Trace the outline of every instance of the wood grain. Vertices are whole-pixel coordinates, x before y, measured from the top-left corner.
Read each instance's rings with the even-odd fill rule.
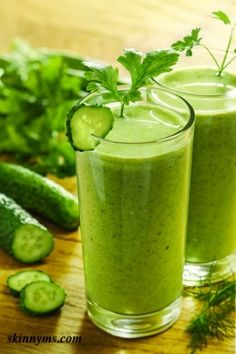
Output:
[[[200,26],[206,34],[207,40],[212,46],[222,47],[224,42],[225,27],[210,19],[209,12],[220,9],[227,11],[231,14],[236,14],[236,5],[235,0],[199,0],[195,1],[183,0],[101,0],[97,1],[93,0],[0,0],[0,52],[6,51],[14,37],[22,37],[28,40],[35,46],[45,46],[51,48],[74,50],[85,56],[97,59],[106,62],[114,62],[116,58],[124,47],[134,47],[141,50],[148,50],[160,47],[165,47],[188,32],[195,26]],[[19,308],[18,300],[10,295],[6,285],[6,280],[9,275],[18,270],[27,268],[0,250],[0,354],[24,354],[39,353],[50,354],[54,353],[63,354],[91,354],[190,354],[187,346],[189,339],[184,329],[194,312],[199,308],[199,304],[190,298],[185,298],[181,317],[171,329],[159,335],[144,339],[134,340],[126,340],[113,337],[96,328],[89,320],[86,314],[81,244],[78,232],[66,233],[52,225],[46,224],[55,235],[56,241],[54,252],[43,263],[30,267],[48,271],[54,279],[66,288],[68,294],[66,303],[60,313],[41,319],[29,317],[23,314]],[[75,344],[60,343],[42,344],[37,346],[33,344],[7,344],[7,337],[15,333],[24,335],[81,336],[81,343]],[[204,350],[202,354],[231,354],[235,352],[234,340],[230,338],[222,343],[213,342]],[[60,181],[71,192],[76,193],[76,186],[74,177]]]

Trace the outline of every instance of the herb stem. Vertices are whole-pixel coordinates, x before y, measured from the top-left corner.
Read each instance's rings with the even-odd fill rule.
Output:
[[[124,111],[125,103],[123,102],[121,102],[120,116],[120,117],[124,117]]]
[[[234,56],[226,63],[222,69],[222,71],[227,67],[236,59],[236,55]]]
[[[218,76],[222,76],[221,75],[224,69],[225,65],[228,55],[232,40],[235,27],[235,24],[231,29],[230,35],[229,38],[225,52],[222,62],[219,69]]]
[[[218,70],[219,70],[218,74],[220,77],[220,73],[219,75],[221,68],[220,64],[219,64],[211,50],[206,46],[202,44],[201,45],[209,54],[217,66]]]

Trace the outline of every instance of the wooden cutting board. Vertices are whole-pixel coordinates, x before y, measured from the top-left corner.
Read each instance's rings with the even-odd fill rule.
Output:
[[[43,222],[55,235],[55,247],[51,255],[42,263],[27,267],[6,254],[0,250],[0,354],[27,354],[37,353],[50,354],[54,353],[61,354],[135,354],[190,354],[188,347],[189,337],[185,332],[186,326],[193,315],[200,308],[200,304],[195,300],[189,297],[184,298],[182,314],[172,328],[161,334],[147,338],[135,340],[120,339],[105,333],[93,325],[86,314],[82,257],[81,242],[78,232],[64,232],[54,226]],[[49,273],[55,281],[61,284],[67,291],[67,302],[60,312],[43,318],[30,317],[22,313],[19,307],[19,301],[10,294],[5,282],[9,275],[19,270],[29,268],[40,269]],[[234,354],[234,339],[232,338],[221,343],[211,342],[202,354]],[[38,345],[31,343],[21,343],[24,336],[45,336],[64,341],[76,341],[72,337],[77,336],[78,343],[42,343]],[[60,182],[70,191],[76,192],[76,186],[74,177]],[[9,336],[15,336],[14,340],[18,343],[9,343]]]

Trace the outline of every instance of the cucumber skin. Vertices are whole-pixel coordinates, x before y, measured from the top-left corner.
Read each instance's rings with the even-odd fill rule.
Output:
[[[43,216],[46,219],[67,230],[75,230],[79,225],[79,210],[77,201],[73,196],[62,187],[51,180],[21,166],[14,164],[2,163],[0,165],[0,191],[12,198],[25,209],[36,213]]]
[[[69,143],[73,149],[73,150],[78,151],[80,151],[76,145],[74,145],[72,133],[71,128],[71,120],[73,117],[76,111],[81,108],[87,106],[84,104],[80,104],[81,100],[79,100],[70,110],[67,114],[66,121],[66,135]]]
[[[22,288],[20,291],[13,288],[10,283],[12,278],[17,276],[22,273],[27,272],[36,272],[41,273],[49,277],[47,278],[51,280],[49,281],[52,281],[48,274],[46,272],[39,270],[29,269],[31,270],[27,270],[19,271],[11,275],[7,278],[7,285],[9,289],[11,294],[16,297],[19,297],[20,295],[21,290],[22,292]],[[30,283],[25,284],[27,285]]]
[[[12,247],[14,239],[17,229],[24,225],[30,224],[31,225],[35,225],[39,228],[46,231],[48,230],[42,225],[34,218],[27,212],[23,209],[12,199],[1,193],[0,194],[0,247],[2,248],[15,258],[16,258],[12,251]],[[19,261],[24,262],[23,260],[18,259]],[[49,254],[52,251],[50,250]]]
[[[46,316],[54,313],[64,306],[67,294],[66,293],[64,289],[56,283],[52,282],[53,283],[63,289],[64,293],[64,301],[57,307],[52,310],[43,313],[43,312],[32,311],[34,310],[28,309],[25,305],[25,293],[27,289],[27,287],[31,285],[32,284],[40,282],[41,281],[37,281],[26,285],[21,291],[20,294],[20,307],[25,314],[32,316]]]
[[[84,107],[103,108],[105,107],[101,105],[87,105],[80,102],[85,98],[83,98],[75,104],[70,110],[67,114],[66,121],[66,133],[67,139],[72,148],[76,151],[88,151],[79,148],[74,144],[72,131],[71,126],[71,121],[75,113],[80,109]]]

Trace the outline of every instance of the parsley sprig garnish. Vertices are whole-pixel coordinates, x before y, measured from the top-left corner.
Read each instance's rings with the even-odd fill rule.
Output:
[[[236,59],[236,55],[234,55],[229,59],[228,59],[232,42],[234,31],[236,26],[236,22],[234,23],[226,13],[222,11],[216,11],[211,13],[215,19],[219,20],[225,24],[230,26],[230,32],[225,51],[224,55],[221,61],[216,58],[213,51],[206,46],[202,41],[202,37],[200,37],[200,33],[201,29],[199,28],[194,28],[190,35],[185,36],[182,40],[178,40],[178,41],[172,44],[172,48],[178,52],[185,52],[187,56],[192,56],[192,51],[195,46],[202,47],[207,51],[215,63],[217,67],[218,72],[217,73],[218,76],[221,76],[223,71],[232,63],[232,61]],[[236,48],[231,51],[236,54]]]
[[[121,103],[120,117],[124,117],[124,107],[130,103],[140,100],[141,96],[140,88],[146,85],[151,78],[157,76],[162,73],[171,71],[173,66],[175,65],[179,58],[179,54],[170,50],[159,50],[148,52],[144,54],[134,49],[127,49],[123,51],[122,55],[117,58],[117,61],[130,73],[130,87],[125,91],[121,91],[118,84],[119,72],[118,68],[116,68],[110,65],[104,67],[99,65],[95,65],[89,62],[85,62],[91,71],[85,73],[85,77],[90,82],[87,88],[92,91],[106,90],[116,100]]]
[[[207,287],[196,287],[185,290],[185,296],[192,296],[203,302],[202,308],[190,321],[186,329],[186,330],[191,336],[189,346],[191,349],[191,354],[194,354],[197,350],[201,350],[206,347],[210,338],[214,338],[219,340],[223,340],[226,337],[234,336],[235,324],[233,320],[230,316],[235,309],[236,282],[234,278],[231,280],[225,280],[216,284],[211,284]]]

